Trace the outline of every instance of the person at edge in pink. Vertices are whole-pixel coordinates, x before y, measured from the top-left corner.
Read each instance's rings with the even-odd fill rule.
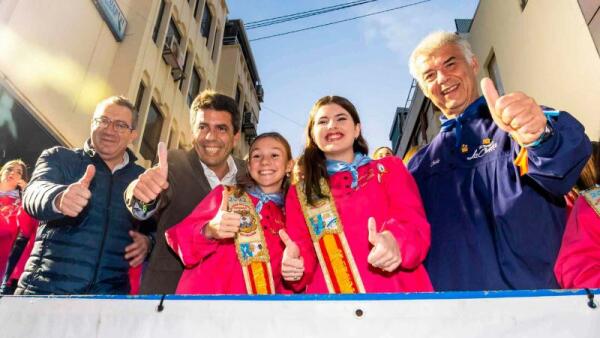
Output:
[[[311,110],[306,133],[306,145],[301,159],[303,179],[289,190],[286,200],[286,222],[287,234],[282,234],[286,246],[282,262],[282,275],[295,291],[305,288],[306,293],[419,292],[433,291],[429,277],[422,263],[427,254],[430,243],[430,227],[425,215],[417,186],[399,158],[391,157],[375,160],[367,158],[368,146],[361,134],[361,126],[357,110],[349,100],[338,96],[325,96],[318,100]],[[305,206],[320,206],[326,200],[331,201],[321,186],[322,178],[326,180],[343,229],[343,236],[339,235],[334,241],[338,246],[332,250],[326,248],[332,241],[318,242],[320,258],[327,256],[332,259],[318,261],[316,249],[311,237],[312,233],[326,234],[334,222],[330,213],[317,214],[311,221],[311,229],[307,224],[298,190],[304,190]],[[349,285],[345,273],[337,274],[340,268],[351,266],[348,258],[344,263],[336,262],[336,253],[348,249],[356,267],[352,275],[356,285],[362,282],[364,290],[359,286],[344,290],[342,285]],[[322,266],[326,268],[330,277],[326,279]]]
[[[577,186],[581,190],[570,213],[565,230],[557,260],[554,269],[555,275],[560,286],[564,288],[600,288],[600,145],[593,141],[593,152],[580,177]]]
[[[27,173],[25,163],[20,160],[12,160],[3,165],[0,171],[0,281],[4,278],[11,250],[18,234],[23,237],[22,246],[13,264],[12,268],[8,271],[11,275],[6,277],[6,282],[12,283],[19,278],[31,250],[33,244],[33,240],[27,240],[34,237],[37,226],[37,221],[28,215],[22,207],[21,198],[22,190],[26,187]]]
[[[250,179],[248,183],[238,182],[236,187],[217,186],[204,198],[186,218],[166,231],[166,239],[168,244],[179,256],[185,268],[176,290],[176,294],[257,294],[262,292],[247,290],[252,281],[245,278],[234,238],[238,238],[248,233],[243,228],[250,229],[247,214],[224,209],[224,205],[232,206],[224,197],[224,190],[230,196],[246,195],[252,203],[251,208],[255,209],[264,238],[264,243],[268,252],[274,287],[265,293],[289,293],[284,289],[280,266],[284,246],[277,232],[285,227],[283,209],[284,193],[289,183],[289,177],[293,164],[290,146],[283,136],[274,132],[262,134],[255,138],[249,149],[248,168]],[[255,276],[255,272],[250,272],[248,276]],[[267,271],[261,268],[266,277]]]

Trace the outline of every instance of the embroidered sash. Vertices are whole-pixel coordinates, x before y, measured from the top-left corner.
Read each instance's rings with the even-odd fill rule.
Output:
[[[235,237],[235,244],[238,260],[241,265],[248,294],[274,294],[275,292],[273,276],[270,262],[270,258],[260,219],[251,200],[247,194],[243,193],[240,197],[236,197],[233,193],[233,189],[227,187],[224,191],[221,209],[236,213],[241,216],[240,230]]]
[[[585,198],[585,199],[600,218],[600,187],[597,186],[595,187],[582,192],[581,193]]]
[[[316,202],[316,206],[309,205],[301,182],[296,187],[300,203],[311,237],[328,289],[329,293],[365,293],[365,289],[344,233],[342,224],[333,199],[330,189],[326,180],[322,178],[320,182],[321,190],[327,197]]]

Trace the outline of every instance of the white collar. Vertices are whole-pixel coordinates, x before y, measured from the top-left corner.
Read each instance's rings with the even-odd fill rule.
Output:
[[[233,158],[230,154],[227,158],[226,162],[228,166],[228,172],[224,175],[222,179],[219,179],[215,172],[211,169],[204,163],[200,160],[202,166],[206,177],[210,184],[212,188],[220,184],[228,185],[232,185],[236,184],[236,177],[238,170]]]
[[[112,171],[113,175],[117,170],[124,168],[129,162],[129,156],[127,151],[125,151],[123,156],[123,160],[120,164],[116,165]]]

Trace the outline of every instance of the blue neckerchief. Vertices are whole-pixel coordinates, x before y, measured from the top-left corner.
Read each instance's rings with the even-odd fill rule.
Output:
[[[370,162],[371,158],[363,154],[359,153],[355,153],[354,159],[352,163],[342,161],[332,160],[326,160],[327,174],[332,175],[339,172],[348,171],[352,174],[352,179],[351,188],[356,188],[358,184],[358,167],[362,166]]]
[[[482,96],[468,106],[466,110],[456,118],[450,119],[443,115],[440,117],[441,125],[441,132],[448,132],[455,128],[456,128],[456,147],[460,147],[461,143],[462,126],[465,121],[480,116],[480,111],[479,109],[482,103],[487,107],[487,104],[484,97]]]
[[[253,196],[259,200],[255,208],[256,212],[260,214],[261,211],[264,204],[270,201],[274,202],[278,207],[282,207],[284,203],[283,194],[282,192],[272,193],[265,193],[257,186],[252,186],[248,191],[249,194]]]
[[[6,197],[4,196],[10,197],[16,199],[20,199],[20,194],[18,190],[16,189],[14,190],[3,192],[0,191],[0,197]]]

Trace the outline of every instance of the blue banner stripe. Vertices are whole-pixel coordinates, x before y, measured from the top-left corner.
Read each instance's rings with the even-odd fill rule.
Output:
[[[164,300],[207,300],[212,301],[225,300],[229,301],[233,300],[240,301],[382,301],[405,300],[467,299],[498,298],[554,297],[561,296],[587,295],[584,289],[577,289],[575,290],[527,290],[505,291],[477,291],[455,292],[411,293],[354,294],[332,295],[328,294],[314,295],[307,295],[303,294],[297,295],[166,295]],[[163,295],[140,295],[136,296],[124,295],[89,295],[39,296],[3,296],[6,297],[27,297],[42,298],[65,299],[86,299],[119,300],[123,299],[130,300],[160,300]],[[591,293],[596,294],[600,294],[600,289],[590,289]]]

